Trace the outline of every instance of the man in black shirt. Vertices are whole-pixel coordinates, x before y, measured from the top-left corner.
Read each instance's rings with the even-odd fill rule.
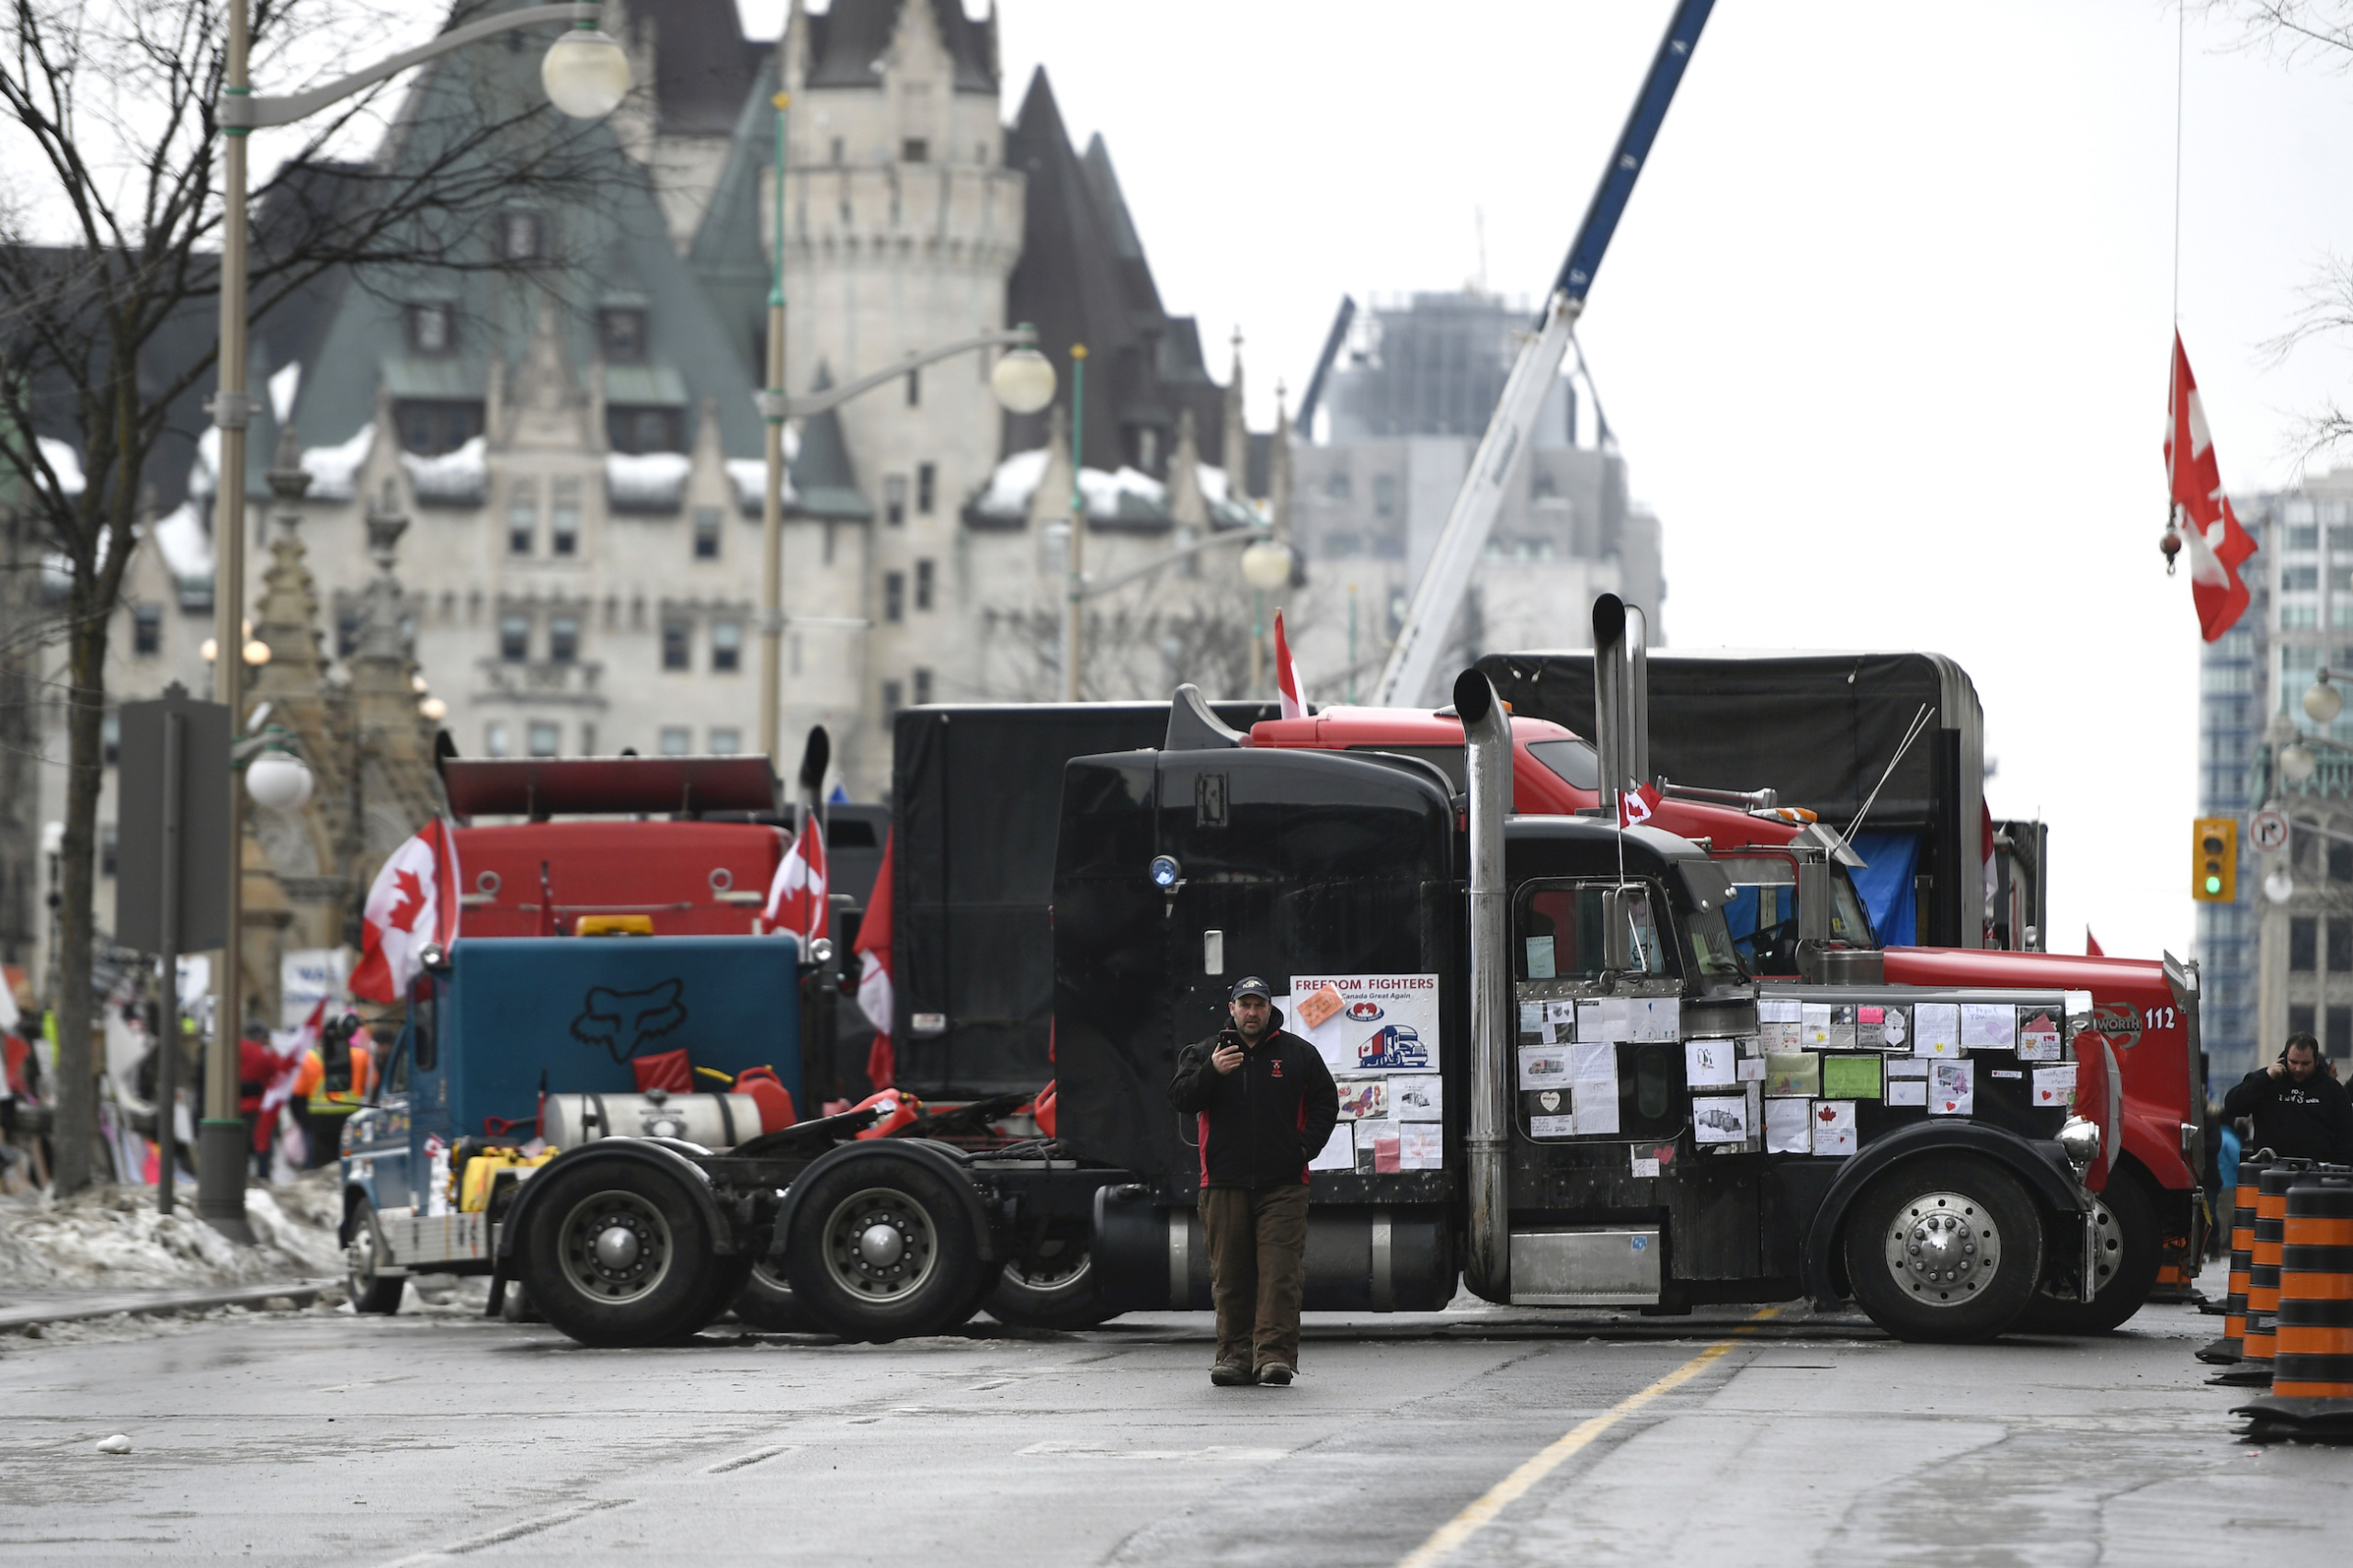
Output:
[[[1336,1086],[1315,1048],[1284,1030],[1265,980],[1253,975],[1236,983],[1229,996],[1233,1026],[1183,1049],[1169,1093],[1176,1110],[1196,1117],[1200,1187],[1198,1203],[1210,1258],[1219,1338],[1211,1381],[1220,1387],[1247,1384],[1289,1385],[1297,1372],[1309,1194],[1308,1165],[1334,1131],[1338,1111]]]
[[[2325,1069],[2315,1036],[2300,1031],[2290,1037],[2280,1059],[2251,1074],[2230,1090],[2222,1104],[2225,1117],[2250,1116],[2254,1121],[2249,1151],[2268,1149],[2280,1157],[2353,1164],[2353,1097]]]

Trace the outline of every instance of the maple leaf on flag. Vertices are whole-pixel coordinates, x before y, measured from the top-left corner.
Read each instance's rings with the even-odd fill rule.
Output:
[[[394,873],[397,901],[387,917],[387,925],[392,928],[412,933],[426,904],[426,894],[420,880],[415,872],[406,868],[397,868]]]

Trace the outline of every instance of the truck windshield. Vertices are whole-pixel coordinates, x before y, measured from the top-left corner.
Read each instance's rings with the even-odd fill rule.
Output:
[[[1592,746],[1583,740],[1571,738],[1529,742],[1526,750],[1549,770],[1577,790],[1593,791],[1598,789],[1599,773],[1597,756]]]
[[[1779,854],[1715,858],[1734,890],[1723,911],[1733,944],[1744,966],[1750,974],[1796,975],[1799,926],[1795,861]],[[1860,899],[1844,867],[1832,867],[1830,927],[1832,939],[1850,947],[1871,948],[1878,946]]]
[[[1524,980],[1589,980],[1600,976],[1605,967],[1604,893],[1608,884],[1538,881],[1524,885],[1517,897],[1515,961],[1518,978]],[[1656,925],[1654,895],[1642,891],[1628,902],[1631,959],[1630,974],[1670,975],[1672,967]]]
[[[1681,911],[1690,972],[1699,977],[1738,980],[1746,972],[1723,912],[1717,910],[1688,910]]]

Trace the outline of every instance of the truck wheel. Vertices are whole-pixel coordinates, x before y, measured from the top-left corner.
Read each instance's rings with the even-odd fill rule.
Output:
[[[553,1326],[580,1343],[605,1347],[663,1344],[695,1331],[712,1315],[712,1239],[688,1195],[665,1173],[626,1161],[600,1161],[537,1178],[553,1184],[536,1207],[532,1229],[524,1239],[523,1278],[532,1303]]]
[[[1896,1337],[1915,1342],[1973,1343],[1990,1339],[2013,1325],[2035,1296],[2040,1272],[2042,1225],[2036,1207],[2016,1179],[1986,1159],[1957,1153],[1905,1161],[1881,1176],[1847,1215],[1844,1242],[1846,1267],[1856,1298],[1873,1322]]]
[[[2108,1334],[2135,1314],[2147,1299],[2160,1264],[2162,1244],[2155,1208],[2140,1180],[2124,1170],[2112,1171],[2107,1189],[2098,1196],[2094,1218],[2099,1231],[2097,1254],[2099,1285],[2092,1302],[2060,1301],[2046,1290],[2036,1295],[2018,1326],[2031,1332],[2065,1335]]]
[[[748,1278],[733,1301],[733,1314],[747,1327],[766,1333],[821,1333],[818,1324],[796,1301],[790,1283],[772,1263],[764,1258],[755,1262]]]
[[[1092,1267],[1090,1253],[1081,1242],[1047,1243],[1061,1249],[1051,1254],[1008,1262],[982,1305],[999,1323],[1013,1326],[1063,1331],[1092,1327],[1114,1314],[1104,1305],[1100,1283]]]
[[[390,1264],[391,1254],[371,1203],[364,1198],[358,1200],[353,1215],[350,1240],[346,1248],[347,1290],[356,1312],[391,1315],[398,1312],[406,1283],[404,1276],[385,1277],[381,1271]]]
[[[816,1178],[797,1210],[784,1267],[795,1300],[823,1326],[847,1339],[881,1342],[935,1334],[963,1321],[976,1309],[983,1281],[977,1243],[963,1206],[943,1178],[912,1158],[896,1155],[846,1164]]]

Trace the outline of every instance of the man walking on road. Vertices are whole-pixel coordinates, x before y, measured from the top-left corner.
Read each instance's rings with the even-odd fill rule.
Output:
[[[1309,1199],[1308,1165],[1333,1133],[1338,1112],[1336,1085],[1314,1047],[1284,1030],[1266,981],[1254,975],[1237,982],[1229,995],[1233,1025],[1181,1051],[1169,1096],[1177,1112],[1196,1116],[1199,1165],[1199,1210],[1209,1252],[1217,1323],[1217,1351],[1211,1380],[1218,1386],[1289,1385],[1297,1372]]]
[[[2302,1031],[2290,1036],[2280,1059],[2249,1074],[2229,1091],[2222,1105],[2225,1117],[2252,1116],[2253,1127],[2249,1149],[2268,1149],[2280,1157],[2353,1163],[2353,1102],[2345,1087],[2326,1073],[2314,1035]]]

